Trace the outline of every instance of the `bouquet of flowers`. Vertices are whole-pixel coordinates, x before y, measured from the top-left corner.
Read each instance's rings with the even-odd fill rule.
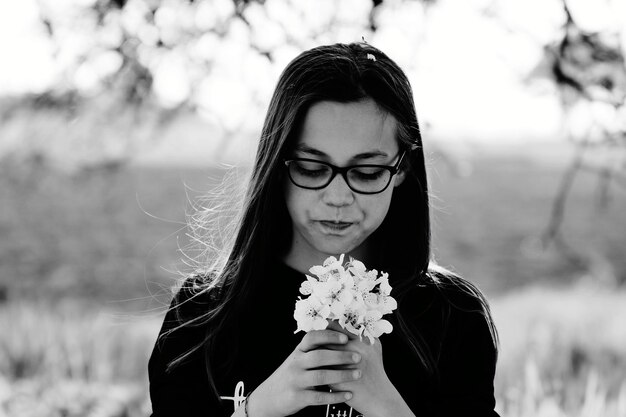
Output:
[[[363,263],[353,258],[343,264],[344,254],[338,259],[332,256],[326,259],[321,266],[313,266],[309,271],[313,276],[306,275],[307,280],[302,283],[299,292],[308,298],[298,297],[295,307],[294,316],[297,322],[297,328],[295,332],[327,329],[330,320],[336,320],[342,328],[358,336],[362,340],[364,335],[369,338],[370,344],[374,344],[374,338],[379,337],[384,333],[390,333],[394,327],[389,321],[382,319],[383,314],[388,314],[397,308],[396,300],[390,296],[391,288],[388,281],[388,273],[379,273],[375,269],[368,271]]]

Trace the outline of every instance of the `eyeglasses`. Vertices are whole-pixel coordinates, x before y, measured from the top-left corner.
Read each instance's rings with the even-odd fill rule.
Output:
[[[383,192],[389,185],[393,176],[399,171],[399,168],[406,151],[401,154],[396,164],[392,166],[369,164],[338,167],[332,164],[317,160],[302,158],[296,158],[283,161],[287,167],[290,180],[295,185],[302,188],[315,190],[324,188],[329,185],[337,174],[341,174],[349,188],[355,192],[362,194],[375,194]]]

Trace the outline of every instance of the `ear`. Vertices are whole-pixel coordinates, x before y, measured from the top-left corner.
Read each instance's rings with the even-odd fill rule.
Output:
[[[404,180],[406,176],[406,172],[405,170],[401,170],[395,175],[394,180],[394,187],[396,187],[400,185]]]

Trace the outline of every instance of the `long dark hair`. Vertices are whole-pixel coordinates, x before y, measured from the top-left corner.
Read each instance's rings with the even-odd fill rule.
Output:
[[[411,332],[402,315],[402,300],[408,291],[418,285],[451,283],[479,300],[479,310],[488,318],[495,344],[497,339],[486,300],[473,285],[457,276],[432,267],[430,260],[430,223],[427,178],[421,136],[409,81],[397,64],[378,49],[366,43],[322,45],[303,52],[288,65],[281,75],[268,108],[253,168],[232,242],[219,270],[195,276],[193,294],[209,292],[214,305],[207,311],[193,317],[179,317],[182,325],[204,325],[207,329],[205,341],[172,362],[169,366],[174,366],[195,350],[204,347],[208,377],[215,394],[219,398],[211,371],[211,361],[219,339],[223,343],[259,283],[258,279],[268,267],[267,261],[289,249],[292,227],[285,203],[283,188],[285,173],[281,162],[296,144],[300,127],[308,109],[316,102],[331,101],[346,103],[371,98],[383,110],[397,120],[397,139],[400,149],[408,151],[401,168],[406,174],[404,181],[394,189],[388,214],[382,224],[368,239],[376,259],[368,259],[368,267],[388,272],[394,296],[400,306],[394,313],[394,322],[426,371],[431,374],[436,373],[436,360],[421,337]]]

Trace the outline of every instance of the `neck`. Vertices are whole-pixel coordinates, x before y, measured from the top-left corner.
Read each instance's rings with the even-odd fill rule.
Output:
[[[298,271],[304,274],[309,273],[310,268],[315,265],[322,265],[324,261],[330,256],[334,256],[338,259],[341,253],[333,254],[327,254],[315,251],[297,251],[293,244],[292,247],[282,259],[285,264]],[[368,252],[366,245],[362,245],[344,255],[344,262],[349,260],[350,256],[362,262],[366,265],[369,259]]]

